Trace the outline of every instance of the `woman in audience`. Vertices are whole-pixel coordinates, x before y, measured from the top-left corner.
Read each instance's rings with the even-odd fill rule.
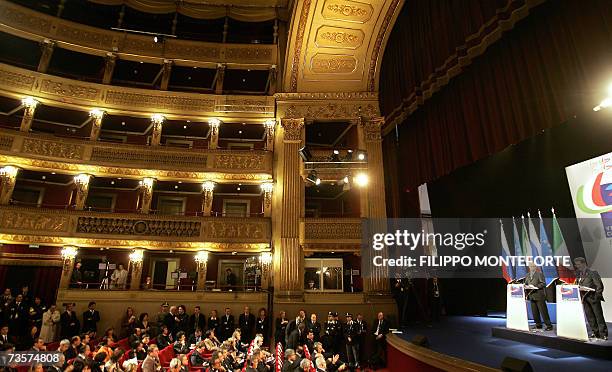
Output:
[[[211,329],[206,332],[206,337],[204,341],[204,344],[206,348],[209,353],[218,350],[220,344],[218,340],[215,335],[215,331]]]
[[[256,322],[255,333],[263,335],[263,343],[267,346],[269,343],[268,334],[269,336],[269,322],[266,310],[264,307],[259,310],[258,316]]]
[[[280,311],[279,316],[275,322],[275,343],[281,342],[284,350],[286,347],[286,339],[285,337],[286,331],[289,321],[287,318],[285,311]]]
[[[211,314],[209,318],[208,319],[207,326],[209,330],[213,329],[218,333],[219,326],[220,324],[217,310],[211,310]]]
[[[118,348],[114,350],[109,359],[105,364],[104,367],[104,371],[107,372],[124,372],[119,364],[119,360],[120,360],[124,353],[122,349]]]
[[[127,307],[126,312],[121,321],[121,327],[120,338],[124,338],[127,337],[133,333],[136,326],[136,316],[133,307]]]
[[[147,334],[151,332],[150,331],[149,318],[148,313],[145,312],[140,314],[139,319],[135,327],[136,328],[140,328],[143,334]]]
[[[112,345],[118,341],[114,333],[114,328],[111,327],[107,329],[106,330],[102,339],[102,341],[104,341],[106,345]]]
[[[186,339],[185,332],[181,331],[179,331],[176,336],[176,340],[173,346],[174,351],[176,355],[186,354],[189,353],[190,349],[189,350],[189,345],[187,345]]]

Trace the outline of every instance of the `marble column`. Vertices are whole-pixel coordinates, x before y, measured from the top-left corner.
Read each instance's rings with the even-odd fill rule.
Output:
[[[13,193],[19,168],[12,166],[8,165],[0,168],[0,204],[5,205],[9,204]]]
[[[74,177],[74,181],[76,189],[75,200],[75,210],[82,210],[84,209],[88,194],[90,179],[91,181],[91,175],[87,174],[80,174]]]
[[[105,114],[105,111],[98,109],[94,109],[90,111],[90,116],[92,119],[92,125],[90,135],[90,140],[94,141],[98,140],[100,135],[102,123],[102,120]]]
[[[140,205],[139,212],[144,214],[148,214],[150,210],[153,193],[153,186],[155,179],[146,177],[140,183]]]
[[[163,128],[163,124],[165,120],[164,116],[160,114],[155,114],[151,116],[151,121],[153,125],[153,130],[152,132],[150,145],[153,146],[159,146],[161,142],[161,137]]]
[[[383,163],[382,140],[381,128],[384,123],[384,118],[380,117],[362,118],[358,120],[359,144],[359,149],[366,151],[368,166],[368,185],[361,188],[361,218],[380,219],[381,223],[380,229],[384,229],[384,224],[382,220],[386,219],[386,207]],[[389,282],[387,273],[385,268],[379,267],[373,267],[371,276],[364,279],[364,291],[368,294],[385,294],[389,292]],[[362,260],[370,261],[372,257],[362,256]]]
[[[31,97],[26,97],[22,99],[22,104],[24,107],[24,112],[20,126],[20,131],[25,132],[29,132],[32,124],[38,102],[37,100]]]
[[[281,124],[282,130],[282,154],[279,158],[281,165],[281,180],[279,185],[281,194],[280,246],[275,247],[274,257],[275,269],[274,282],[276,296],[282,299],[292,299],[301,300],[303,296],[303,289],[301,271],[303,264],[303,254],[299,240],[300,219],[302,212],[303,183],[300,173],[300,158],[298,153],[303,143],[304,131],[304,118],[298,119],[282,119]]]

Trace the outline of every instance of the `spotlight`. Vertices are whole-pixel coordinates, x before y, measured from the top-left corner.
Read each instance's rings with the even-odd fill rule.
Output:
[[[318,176],[316,171],[312,170],[313,171],[310,171],[306,179],[306,181],[310,182],[316,185],[320,185],[321,181],[319,177]]]
[[[306,147],[302,147],[299,151],[299,154],[303,161],[306,162],[310,161],[311,157],[312,157],[310,152]]]
[[[155,35],[154,37],[153,35],[153,39],[154,43],[159,43],[163,42],[163,36],[159,35]]]
[[[357,154],[357,159],[360,161],[365,161],[366,159],[366,153],[363,151],[359,151]]]
[[[333,153],[331,157],[331,161],[334,162],[339,162],[340,160],[339,155],[339,151],[337,150],[333,150]]]
[[[355,183],[359,186],[362,187],[368,186],[367,185],[369,180],[367,174],[363,173],[358,173],[354,178]]]

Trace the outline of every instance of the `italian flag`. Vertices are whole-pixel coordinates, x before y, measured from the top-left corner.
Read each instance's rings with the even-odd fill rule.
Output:
[[[569,252],[560,227],[556,217],[553,210],[553,224],[552,231],[553,229],[552,243],[553,241],[552,250],[554,256],[570,256]],[[573,283],[575,280],[575,275],[574,270],[572,266],[558,266],[557,269],[560,279],[568,283]]]

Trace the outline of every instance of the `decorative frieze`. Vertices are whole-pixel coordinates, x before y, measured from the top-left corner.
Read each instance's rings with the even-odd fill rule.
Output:
[[[29,211],[19,210],[11,210],[10,207],[0,209],[0,221],[2,221],[0,230],[7,231],[17,230],[22,231],[29,231],[33,232],[37,231],[46,233],[67,232],[69,231],[69,217],[65,215],[42,214],[34,210]]]
[[[362,237],[362,223],[361,219],[335,218],[314,218],[312,219],[306,219],[304,223],[304,241],[327,240],[332,240],[336,242],[349,241],[361,241]]]
[[[82,159],[84,146],[60,141],[43,140],[38,138],[25,138],[22,147],[21,151],[26,154],[38,155],[39,156],[50,157],[62,159]]]
[[[171,220],[164,220],[163,218],[152,220],[146,220],[133,218],[131,219],[125,218],[79,217],[77,221],[76,234],[113,235],[130,235],[154,237],[200,237],[201,231],[201,224],[199,221]]]

